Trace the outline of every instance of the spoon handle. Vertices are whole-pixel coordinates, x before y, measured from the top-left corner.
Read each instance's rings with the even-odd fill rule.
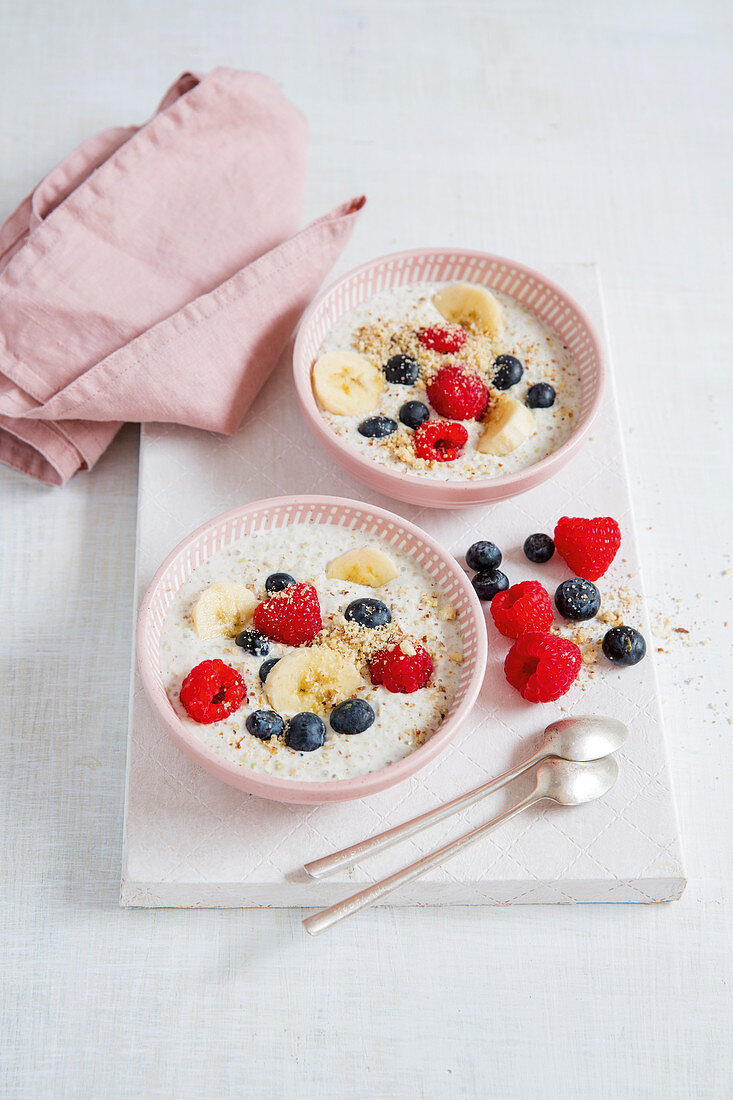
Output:
[[[471,845],[488,833],[546,796],[536,791],[496,817],[390,876],[379,881],[357,893],[326,909],[316,913],[303,920],[303,926],[309,934],[315,936],[326,930],[334,924],[370,906],[399,887],[415,879]]]
[[[463,808],[469,806],[506,785],[546,756],[541,750],[511,770],[448,802],[416,817],[337,852],[305,864],[304,869],[311,877],[319,879],[338,870],[351,866],[364,857],[381,851],[404,839],[414,835],[433,824],[443,820]]]

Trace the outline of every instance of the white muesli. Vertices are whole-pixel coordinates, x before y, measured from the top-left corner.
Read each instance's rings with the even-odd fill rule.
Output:
[[[551,454],[568,439],[578,418],[581,389],[579,374],[571,354],[558,335],[535,313],[504,293],[492,292],[503,313],[503,331],[498,335],[486,335],[468,325],[466,345],[458,351],[444,355],[421,345],[417,335],[421,329],[447,325],[432,299],[447,284],[425,282],[383,290],[343,315],[326,336],[318,355],[343,351],[363,356],[382,372],[388,357],[400,352],[414,357],[420,364],[420,374],[414,385],[386,384],[371,412],[343,416],[320,405],[321,414],[334,433],[362,454],[391,469],[439,481],[459,481],[487,479],[517,472]],[[441,367],[457,363],[483,380],[495,401],[499,394],[492,384],[496,370],[495,360],[498,355],[512,355],[521,361],[524,371],[520,381],[505,392],[523,406],[529,387],[539,383],[549,384],[557,393],[552,407],[531,409],[534,431],[518,447],[505,454],[482,453],[477,447],[487,421],[462,420],[469,436],[460,456],[452,461],[427,461],[415,455],[414,430],[399,422],[399,411],[404,402],[417,400],[427,404],[426,387]],[[357,431],[365,416],[385,416],[398,423],[397,430],[384,438],[366,438]]]
[[[218,552],[200,565],[176,594],[163,626],[160,655],[163,680],[169,699],[181,721],[200,741],[223,757],[254,771],[281,777],[316,781],[344,779],[368,774],[408,755],[436,731],[455,696],[461,673],[462,647],[460,618],[426,571],[399,549],[342,527],[326,524],[299,524],[253,534]],[[266,598],[265,581],[274,572],[287,572],[317,589],[324,627],[313,643],[333,646],[354,661],[361,675],[361,686],[351,694],[367,701],[377,714],[373,725],[361,734],[335,734],[328,722],[328,710],[321,714],[327,729],[324,746],[311,752],[292,751],[278,738],[263,742],[246,730],[246,717],[257,709],[271,709],[258,673],[264,660],[294,652],[294,647],[271,642],[267,656],[255,656],[236,645],[233,636],[220,635],[204,640],[193,630],[192,611],[199,596],[212,584],[235,582],[252,591],[259,601]],[[242,675],[249,700],[226,719],[207,725],[192,721],[179,700],[181,684],[191,669],[202,661],[219,658]],[[435,670],[428,685],[410,694],[395,694],[370,682],[366,661],[376,648],[404,640],[425,646],[432,658]],[[377,588],[326,576],[327,565],[340,555],[366,546],[382,548],[393,559],[399,575]],[[374,631],[345,621],[343,611],[350,602],[361,596],[377,598],[390,608],[393,622]]]

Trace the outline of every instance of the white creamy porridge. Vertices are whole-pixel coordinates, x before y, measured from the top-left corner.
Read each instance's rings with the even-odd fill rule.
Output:
[[[363,454],[392,469],[441,481],[485,479],[520,471],[552,453],[568,439],[577,420],[580,402],[580,379],[571,354],[551,328],[535,314],[504,293],[490,292],[500,314],[497,326],[484,325],[474,317],[461,323],[447,321],[434,303],[435,294],[457,284],[421,283],[383,290],[343,315],[324,340],[314,370],[314,388],[322,415],[335,434]],[[437,413],[426,391],[439,369],[456,364],[483,383],[489,392],[489,407],[475,419]],[[457,457],[444,462],[417,457],[417,433],[399,418],[402,406],[409,401],[423,402],[431,419],[459,422],[468,436]],[[367,393],[354,413],[343,412],[350,405],[329,400],[331,377],[319,391],[317,373],[319,361],[330,352],[329,364],[343,351],[356,358],[341,371],[340,380],[348,388],[350,375],[360,371],[355,359],[366,359],[379,374],[378,393]],[[453,330],[462,326],[466,342],[459,350],[443,353],[422,345],[418,336],[422,330],[443,326]],[[384,377],[385,366],[391,357],[401,353],[416,360],[421,369],[414,384],[392,384]],[[521,377],[513,384],[498,388],[495,383],[498,356],[511,356],[521,364]],[[372,417],[385,418],[397,426],[387,436],[368,438],[359,433],[359,426]],[[556,393],[551,407],[528,407],[529,390],[539,384],[551,387]],[[479,449],[489,422],[513,414],[513,427]],[[475,292],[487,293],[484,288],[474,287]]]
[[[189,731],[221,756],[260,773],[316,781],[351,778],[373,772],[410,754],[438,728],[455,695],[461,674],[462,648],[460,624],[455,611],[427,573],[400,550],[358,532],[326,524],[299,524],[254,534],[218,552],[199,566],[176,594],[163,626],[160,655],[163,683],[175,711]],[[325,744],[313,751],[300,752],[288,747],[281,736],[264,741],[246,730],[246,720],[254,711],[276,709],[267,694],[267,681],[263,683],[258,672],[265,661],[325,648],[341,654],[357,672],[357,679],[350,682],[345,697],[365,700],[376,714],[370,727],[357,734],[335,733],[328,717],[339,696],[338,689],[319,710],[326,729]],[[241,584],[260,602],[269,597],[264,585],[269,576],[282,571],[316,588],[324,628],[310,643],[297,647],[270,641],[267,655],[255,655],[237,646],[232,631],[203,639],[194,628],[200,597],[214,585]],[[205,725],[190,718],[180,699],[181,685],[195,665],[217,658],[241,674],[248,698],[236,711],[222,720]],[[394,693],[371,682],[367,661],[374,653],[398,643],[408,654],[423,646],[431,656],[434,669],[427,685],[409,694]],[[365,548],[382,550],[392,560],[397,576],[376,587],[327,575],[326,571],[349,550],[363,558]],[[387,605],[392,621],[373,629],[344,619],[345,608],[361,596]],[[251,618],[242,629],[253,629]]]

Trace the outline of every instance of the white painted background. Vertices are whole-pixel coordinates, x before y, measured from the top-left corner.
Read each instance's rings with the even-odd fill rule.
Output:
[[[731,1096],[731,916],[730,709],[724,692],[730,677],[731,511],[731,125],[733,24],[727,2],[615,3],[373,2],[96,0],[0,4],[0,213],[4,214],[73,146],[103,126],[144,119],[177,73],[222,63],[269,72],[307,113],[313,128],[306,214],[311,217],[363,189],[370,201],[340,269],[391,249],[434,243],[476,246],[531,262],[596,259],[601,263],[639,526],[640,549],[654,613],[692,632],[661,640],[660,673],[690,886],[674,907],[375,910],[315,941],[303,936],[297,911],[117,911],[135,516],[136,429],[127,427],[95,471],[58,492],[0,469],[3,598],[2,813],[9,884],[3,889],[3,1097],[401,1098],[717,1098]]]

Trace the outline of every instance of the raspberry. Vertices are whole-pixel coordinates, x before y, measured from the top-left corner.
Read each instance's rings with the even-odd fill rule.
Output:
[[[481,418],[487,409],[489,401],[489,390],[479,376],[464,369],[458,363],[441,368],[426,389],[430,403],[440,415],[450,419],[464,420]]]
[[[399,643],[391,648],[378,651],[369,663],[369,672],[373,684],[383,686],[392,693],[410,694],[425,686],[431,678],[434,668],[432,658],[426,649],[419,645],[413,646],[406,643]],[[406,652],[403,645],[414,652]]]
[[[416,456],[424,460],[443,462],[453,461],[459,457],[468,438],[468,433],[464,426],[458,423],[447,421],[430,420],[416,429],[414,437]]]
[[[242,676],[236,670],[219,659],[202,661],[190,671],[183,681],[179,697],[182,704],[191,718],[202,724],[210,724],[224,719],[238,709],[243,702],[247,701],[247,694]]]
[[[442,354],[449,354],[457,352],[462,348],[466,341],[467,335],[460,325],[451,324],[443,326],[433,326],[420,330],[417,335],[420,342],[424,347]]]
[[[284,644],[295,646],[311,641],[323,627],[317,591],[311,584],[296,583],[279,592],[275,593],[256,606],[253,616],[253,624],[258,631],[274,641]]]
[[[575,643],[553,635],[536,632],[529,632],[516,640],[507,654],[504,667],[506,680],[529,702],[551,702],[565,694],[578,675],[581,664],[581,651]]]
[[[535,581],[526,581],[514,585],[506,590],[497,592],[490,605],[491,614],[497,628],[502,635],[516,639],[529,632],[546,632],[553,622],[553,613],[549,595],[543,585]]]
[[[554,538],[556,549],[577,576],[593,582],[604,575],[614,559],[619,548],[621,540],[620,528],[616,520],[610,517],[599,517],[590,519],[562,517],[558,522],[555,529]]]

